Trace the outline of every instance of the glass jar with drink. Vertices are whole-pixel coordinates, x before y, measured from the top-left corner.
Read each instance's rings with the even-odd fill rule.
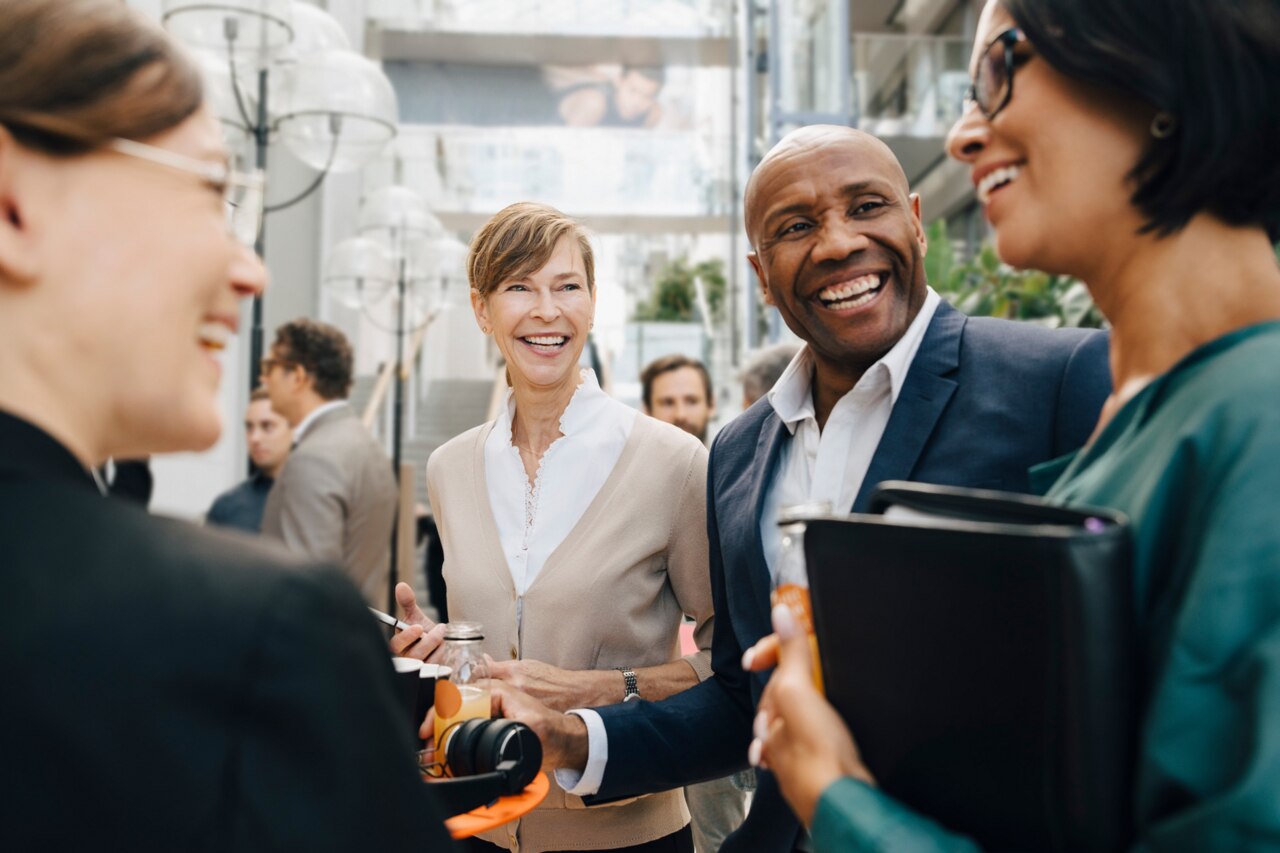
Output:
[[[488,719],[491,715],[491,706],[488,668],[481,649],[483,637],[482,625],[474,622],[449,622],[446,627],[441,672],[435,687],[435,721],[434,732],[437,761],[443,762],[447,752],[448,738],[459,724],[469,719]]]
[[[831,504],[826,501],[815,501],[779,508],[778,515],[781,537],[775,578],[770,602],[774,606],[780,603],[786,604],[808,636],[813,664],[813,682],[820,692],[824,691],[817,641],[813,623],[804,542],[806,520],[832,513]]]

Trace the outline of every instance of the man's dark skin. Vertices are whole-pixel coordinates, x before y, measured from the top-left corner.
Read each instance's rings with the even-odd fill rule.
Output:
[[[909,193],[907,179],[895,156],[883,142],[859,130],[835,126],[808,126],[790,133],[768,153],[747,182],[744,220],[753,249],[748,258],[759,277],[765,302],[777,307],[789,328],[809,345],[815,362],[813,389],[816,418],[821,429],[837,401],[901,338],[920,310],[928,290],[923,261],[927,245],[920,217],[919,197]],[[582,771],[588,759],[587,727],[578,715],[558,713],[517,690],[497,681],[492,683],[493,715],[516,719],[531,726],[543,742],[545,769],[564,768]],[[392,639],[393,653],[424,657],[439,643],[432,635],[419,642],[430,622],[419,611],[409,596],[397,591],[407,620],[416,626]],[[868,300],[846,308],[839,303],[853,301],[840,292],[841,286],[865,287],[873,274],[879,277]],[[421,733],[431,735],[433,719],[429,715]]]

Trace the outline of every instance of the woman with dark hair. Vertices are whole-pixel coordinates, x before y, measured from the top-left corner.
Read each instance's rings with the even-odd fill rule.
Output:
[[[1280,232],[1280,11],[1274,0],[992,0],[983,12],[973,53],[971,101],[947,142],[951,155],[969,165],[1003,259],[1014,265],[1079,276],[1111,323],[1113,392],[1085,449],[1034,471],[1053,501],[1117,507],[1132,521],[1140,733],[1132,798],[1134,844],[1145,849],[1238,850],[1280,844],[1280,473],[1280,273],[1271,244]],[[881,793],[862,762],[851,734],[807,681],[806,646],[784,613],[774,613],[787,651],[762,700],[751,757],[774,770],[794,811],[811,827],[816,850],[965,848],[968,844]],[[754,669],[772,664],[774,652],[757,646]]]
[[[0,31],[0,619],[5,626],[0,655],[5,697],[0,710],[0,849],[259,850],[446,849],[450,844],[414,766],[408,721],[400,710],[384,643],[353,587],[333,568],[306,565],[245,538],[155,517],[129,502],[105,499],[93,471],[108,458],[208,448],[220,435],[218,355],[236,330],[242,298],[261,292],[267,275],[251,248],[262,212],[261,178],[231,172],[217,121],[204,107],[199,72],[165,35],[117,0],[5,0]]]

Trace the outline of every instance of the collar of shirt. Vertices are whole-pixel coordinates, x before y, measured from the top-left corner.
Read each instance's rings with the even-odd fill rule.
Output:
[[[593,416],[611,399],[601,390],[593,370],[583,368],[580,372],[580,382],[560,418],[560,432],[567,437],[590,427],[597,420]],[[505,403],[495,424],[494,430],[506,444],[512,444],[512,428],[516,405],[513,390],[509,387],[506,392]]]
[[[940,301],[938,294],[930,287],[927,291],[925,301],[904,334],[886,354],[869,368],[847,396],[865,392],[880,387],[887,377],[890,391],[890,406],[896,402],[907,374]],[[768,401],[793,436],[799,424],[816,416],[812,395],[814,368],[813,355],[806,343],[792,360],[777,382],[767,395]]]
[[[348,402],[344,399],[339,399],[322,404],[309,413],[294,429],[293,438],[293,446],[297,445],[320,416],[341,406]]]

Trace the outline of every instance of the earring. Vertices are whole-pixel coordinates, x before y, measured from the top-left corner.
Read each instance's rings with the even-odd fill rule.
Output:
[[[481,328],[483,334],[487,336],[490,332],[490,328],[486,325],[482,325]]]
[[[1156,114],[1151,121],[1150,130],[1151,135],[1157,139],[1164,139],[1169,137],[1175,131],[1177,123],[1175,117],[1169,113],[1161,111]]]

